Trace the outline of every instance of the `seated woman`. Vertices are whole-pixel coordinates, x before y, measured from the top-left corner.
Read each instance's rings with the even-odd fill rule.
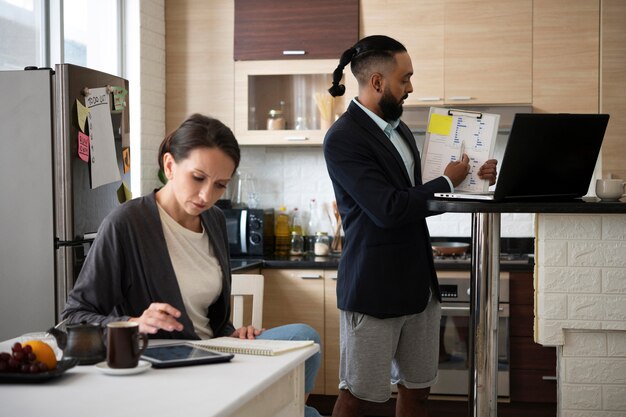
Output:
[[[140,330],[154,338],[203,339],[224,336],[266,339],[310,340],[320,343],[319,334],[307,324],[294,324],[266,330],[247,326],[235,329],[230,320],[231,271],[229,264],[228,240],[224,215],[214,204],[223,194],[240,161],[240,150],[232,131],[219,121],[199,114],[193,114],[162,142],[159,152],[159,164],[168,180],[166,185],[146,196],[131,200],[113,210],[102,223],[62,314],[71,324],[83,321],[104,324],[125,320],[138,322]],[[320,363],[320,353],[305,361],[305,393],[311,392]],[[320,416],[315,409],[306,406],[305,416]]]

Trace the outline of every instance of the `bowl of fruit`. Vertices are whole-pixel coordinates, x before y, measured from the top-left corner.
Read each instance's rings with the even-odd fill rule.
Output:
[[[40,382],[60,376],[78,363],[78,359],[57,359],[57,355],[52,346],[42,340],[32,339],[33,340],[18,341],[11,345],[10,352],[0,351],[0,382]]]

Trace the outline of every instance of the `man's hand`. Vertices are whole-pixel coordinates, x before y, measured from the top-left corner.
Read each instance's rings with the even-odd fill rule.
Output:
[[[490,185],[495,184],[497,176],[497,160],[491,159],[485,162],[480,168],[478,172],[478,177],[484,180],[488,180]]]
[[[469,172],[470,168],[469,161],[469,157],[464,153],[460,161],[453,161],[448,164],[445,169],[444,173],[451,181],[455,187],[459,185],[466,177]]]

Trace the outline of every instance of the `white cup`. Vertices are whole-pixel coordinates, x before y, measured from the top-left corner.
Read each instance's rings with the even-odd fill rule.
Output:
[[[624,192],[624,188],[625,182],[620,179],[596,179],[596,195],[603,201],[618,201],[622,196]]]

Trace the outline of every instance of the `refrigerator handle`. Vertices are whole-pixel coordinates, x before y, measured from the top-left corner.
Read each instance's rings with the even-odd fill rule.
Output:
[[[62,247],[74,247],[81,246],[84,244],[91,244],[95,240],[97,233],[92,233],[83,235],[83,239],[79,239],[67,241],[63,241],[56,237],[55,238],[55,249],[58,249]]]

